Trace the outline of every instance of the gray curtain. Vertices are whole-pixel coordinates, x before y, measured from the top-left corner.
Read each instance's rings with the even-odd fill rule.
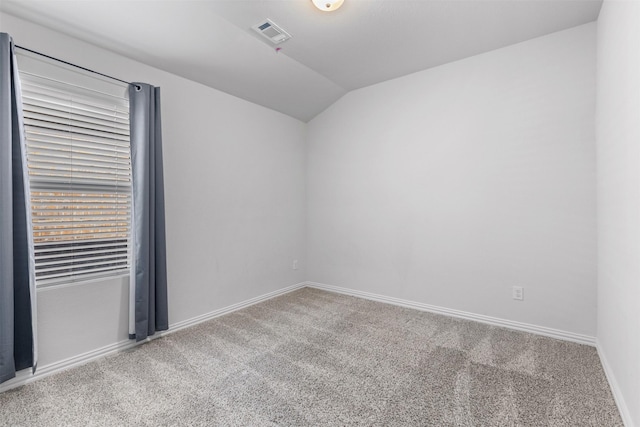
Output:
[[[27,209],[28,189],[26,183],[22,115],[22,106],[17,64],[15,59],[13,42],[8,34],[0,32],[0,383],[15,377],[15,372],[36,365],[35,348],[34,320],[35,308],[35,291],[30,268],[30,235],[29,218]]]
[[[135,321],[134,332],[130,331],[130,338],[140,341],[160,330],[168,330],[168,316],[165,222],[162,148],[160,110],[160,89],[144,83],[134,83],[129,86],[133,194],[133,241],[134,301]]]

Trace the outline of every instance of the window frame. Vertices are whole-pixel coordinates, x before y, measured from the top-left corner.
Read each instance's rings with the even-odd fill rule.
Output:
[[[126,126],[119,122],[120,129],[126,128],[126,151],[125,163],[105,163],[97,166],[98,161],[91,161],[92,155],[87,155],[82,166],[76,164],[79,160],[73,144],[79,133],[72,131],[73,111],[69,112],[66,123],[69,145],[68,162],[57,162],[62,169],[67,168],[69,176],[51,179],[47,185],[43,185],[29,173],[26,185],[28,191],[29,224],[31,236],[31,252],[36,288],[56,287],[121,277],[130,276],[133,255],[132,246],[133,213],[131,155],[129,128],[129,115],[128,86],[27,52],[17,52],[25,122],[23,127],[29,172],[37,157],[30,149],[34,145],[29,135],[34,122],[29,118],[30,114],[25,99],[26,88],[33,87],[33,80],[44,85],[48,81],[54,89],[65,93],[71,99],[94,100],[96,104],[105,103],[105,99],[113,100],[119,113],[118,119],[122,119],[122,112],[126,111]],[[50,187],[49,193],[57,193],[55,197],[64,198],[64,193],[75,193],[78,197],[68,204],[75,208],[62,211],[60,199],[50,212],[52,221],[74,230],[88,230],[90,238],[84,239],[74,231],[68,232],[76,236],[65,239],[62,231],[58,235],[60,244],[72,248],[66,256],[63,249],[55,253],[55,247],[51,247],[54,260],[38,255],[44,244],[56,244],[39,241],[35,233],[50,230],[37,228],[38,220],[46,217],[34,215],[36,203],[33,192],[43,192],[43,187]],[[122,177],[121,172],[126,169],[126,184],[104,182],[93,185],[88,184],[91,179],[87,178],[87,186],[81,185],[83,178],[77,178],[84,172],[77,172],[81,166],[91,171],[109,168],[116,172],[104,175],[109,179],[113,176]],[[74,200],[82,200],[85,195],[96,195],[101,193],[114,196],[105,200],[105,210],[116,211],[112,216],[98,210],[84,211],[85,217],[76,216],[84,205]],[[95,224],[100,223],[108,226],[108,221],[114,221],[114,236],[102,240],[95,237],[102,228]],[[59,270],[55,277],[39,275],[45,262]],[[109,131],[108,127],[86,127],[94,132]],[[96,141],[93,153],[100,149],[100,143]],[[54,115],[45,118],[55,124]],[[93,245],[96,249],[87,249],[86,244]],[[121,206],[118,202],[122,196],[125,201]],[[101,265],[109,271],[98,271]],[[90,266],[92,256],[96,265]],[[39,112],[48,112],[40,106]],[[81,221],[69,220],[71,216]],[[86,173],[91,178],[96,174]],[[40,212],[47,212],[45,207]]]

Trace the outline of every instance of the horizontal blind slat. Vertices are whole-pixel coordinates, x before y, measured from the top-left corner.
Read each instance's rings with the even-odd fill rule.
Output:
[[[40,268],[36,267],[36,278],[38,275],[38,273],[57,273],[61,270],[73,269],[78,270],[84,270],[87,272],[95,270],[90,267],[103,267],[107,266],[111,268],[115,265],[124,266],[128,265],[126,260],[104,260],[103,262],[99,262],[87,263],[68,264],[49,266],[40,266]]]
[[[128,250],[126,246],[118,248],[102,248],[90,250],[79,252],[75,250],[73,251],[44,252],[36,254],[35,258],[39,260],[43,260],[64,259],[74,257],[82,257],[89,258],[89,257],[107,254],[128,254]]]
[[[122,135],[129,135],[129,130],[128,126],[102,120],[98,118],[93,118],[85,116],[80,116],[69,111],[65,112],[49,111],[45,113],[38,111],[34,109],[24,108],[23,111],[31,120],[39,122],[41,127],[47,127],[48,124],[56,125],[61,124],[65,126],[69,129],[75,128],[84,130],[87,129]]]
[[[107,131],[72,125],[71,124],[51,122],[42,120],[37,117],[31,117],[24,115],[24,125],[34,128],[35,131],[39,130],[53,130],[61,132],[65,132],[71,134],[76,134],[81,136],[98,137],[123,141],[126,141],[129,135],[123,133]]]
[[[43,243],[35,245],[36,253],[41,252],[61,251],[68,250],[79,250],[111,246],[115,247],[123,245],[126,246],[129,242],[125,239],[93,239],[89,240],[80,240],[64,243]]]
[[[47,143],[53,143],[57,142],[62,144],[69,145],[69,141],[73,141],[74,146],[91,148],[92,147],[109,147],[111,146],[120,147],[126,150],[129,146],[129,140],[125,139],[121,140],[112,138],[102,137],[89,135],[71,135],[69,132],[52,129],[36,128],[26,128],[25,130],[28,141],[36,141],[40,140]]]
[[[129,169],[129,157],[120,159],[120,158],[113,156],[99,155],[84,155],[67,151],[42,149],[37,151],[30,151],[26,152],[32,157],[36,155],[40,162],[50,162],[54,163],[59,162],[68,163],[73,160],[73,163],[79,165],[96,165],[96,167],[116,168],[125,169]]]
[[[88,277],[97,276],[101,277],[101,273],[107,274],[108,273],[113,273],[113,274],[126,272],[130,267],[130,265],[118,265],[109,267],[97,268],[93,268],[89,271],[84,272],[81,270],[70,270],[62,272],[61,271],[55,272],[50,272],[46,274],[41,273],[37,275],[36,280],[40,285],[50,283],[56,280],[77,277]]]
[[[40,271],[47,269],[56,267],[63,268],[73,267],[75,265],[96,265],[117,262],[126,262],[128,257],[128,252],[126,251],[123,253],[115,253],[111,254],[107,253],[102,253],[95,256],[81,256],[77,255],[60,258],[43,258],[37,259],[37,263],[40,268]],[[37,267],[35,271],[39,271]]]
[[[89,88],[83,88],[73,84],[66,84],[62,82],[49,79],[44,76],[38,76],[33,74],[21,72],[22,91],[25,96],[32,94],[43,97],[49,97],[58,101],[72,99],[76,102],[81,103],[92,108],[123,111],[128,112],[128,99],[112,95],[102,96],[106,94],[99,91],[97,92]]]
[[[126,117],[113,111],[108,110],[102,111],[92,111],[77,104],[49,102],[41,99],[29,97],[23,97],[23,110],[27,110],[44,114],[52,114],[56,115],[71,114],[77,116],[86,117],[92,120],[99,120],[128,129],[128,121]]]
[[[46,121],[50,121],[46,118],[54,118],[58,121],[65,123],[69,120],[71,120],[83,123],[88,123],[106,127],[119,129],[128,132],[129,131],[128,122],[120,117],[114,115],[102,114],[93,114],[89,111],[75,108],[74,104],[62,105],[57,105],[34,102],[28,99],[23,99],[23,111],[34,117],[39,117]]]

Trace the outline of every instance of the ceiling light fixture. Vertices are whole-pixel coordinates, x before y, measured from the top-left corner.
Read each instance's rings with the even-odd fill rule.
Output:
[[[334,11],[341,7],[344,1],[345,0],[312,0],[313,4],[319,9],[327,12]]]

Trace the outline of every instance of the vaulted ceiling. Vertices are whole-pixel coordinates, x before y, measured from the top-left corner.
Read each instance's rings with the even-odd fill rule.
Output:
[[[359,88],[596,20],[603,0],[347,0],[339,10],[329,13],[316,9],[310,0],[134,0],[128,1],[106,0],[1,0],[0,8],[5,12],[67,34],[145,63],[303,120],[308,121],[349,91]],[[277,47],[256,33],[250,27],[268,17],[293,36]]]

